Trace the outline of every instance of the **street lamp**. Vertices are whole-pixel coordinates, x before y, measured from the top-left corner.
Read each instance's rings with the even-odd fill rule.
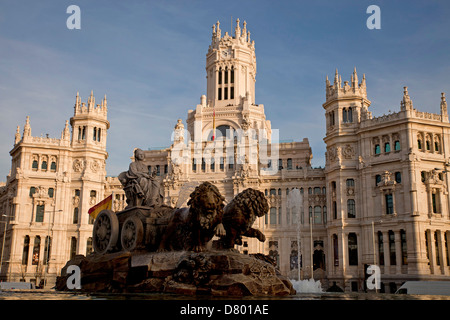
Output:
[[[48,234],[46,246],[46,257],[44,257],[47,263],[47,270],[48,271],[44,272],[44,286],[45,288],[46,280],[46,276],[49,270],[49,266],[50,260],[49,258],[50,254],[50,240],[51,242],[50,232],[51,220],[49,216],[48,225]],[[43,211],[46,212],[50,213],[55,212],[62,212],[63,210],[59,209],[61,210],[53,211],[54,210],[47,211]],[[54,217],[53,215],[53,219],[54,221]]]

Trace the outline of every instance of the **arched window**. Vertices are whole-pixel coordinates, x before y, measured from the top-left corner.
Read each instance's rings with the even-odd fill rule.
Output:
[[[271,209],[270,207],[270,224],[273,225],[277,224],[277,209],[276,207],[272,207]]]
[[[338,238],[336,234],[333,234],[332,238],[333,244],[333,248],[334,262],[334,266],[339,266],[339,253],[338,242]]]
[[[87,239],[86,248],[86,256],[87,256],[93,252],[93,241],[92,237],[90,237]]]
[[[77,239],[74,237],[71,238],[70,255],[70,259],[73,259],[75,256],[77,252],[76,253],[77,247]]]
[[[396,265],[396,260],[395,241],[395,236],[393,231],[391,230],[390,229],[388,233],[389,241],[390,261],[390,265]]]
[[[400,232],[401,243],[402,259],[402,265],[407,265],[407,251],[406,238],[406,234],[405,230],[401,229]],[[447,256],[448,258],[448,255]],[[447,264],[448,266],[448,263]]]
[[[51,162],[50,170],[52,171],[56,171],[56,162],[54,161]]]
[[[73,224],[77,224],[78,222],[79,211],[78,207],[75,207],[73,213]]]
[[[34,241],[33,254],[32,261],[32,265],[38,265],[40,256],[40,249],[41,241],[40,236],[36,236]]]
[[[54,188],[49,188],[48,191],[48,196],[51,198],[55,197],[54,196]]]
[[[335,201],[333,201],[333,219],[337,219],[337,202]]]
[[[353,119],[352,110],[354,110],[350,107],[349,109],[348,107],[347,115],[348,113],[347,118],[347,122],[351,123],[352,121],[353,123]]]
[[[394,143],[394,151],[397,151],[401,150],[401,147],[399,139],[398,141],[397,139]]]
[[[394,213],[393,196],[392,194],[387,194],[385,195],[386,209],[386,214],[392,214]]]
[[[378,185],[381,181],[381,175],[376,175],[375,178],[375,186],[379,186]]]
[[[374,150],[375,155],[377,155],[381,153],[380,145],[378,144],[376,144]]]
[[[37,160],[33,160],[32,165],[32,169],[34,170],[38,170],[38,161]]]
[[[23,253],[22,258],[22,265],[28,265],[29,245],[30,247],[30,238],[27,234],[24,239]]]
[[[402,182],[401,177],[401,172],[395,172],[395,179],[396,183],[400,183]]]
[[[343,122],[346,123],[347,123],[348,119],[347,110],[346,108],[343,108]]]
[[[389,152],[391,151],[390,144],[391,143],[387,142],[384,144],[384,152],[388,153]]]
[[[101,128],[98,128],[97,131],[97,141],[100,142],[101,140]]]
[[[228,67],[225,67],[224,76],[224,84],[228,84]]]
[[[320,206],[315,206],[314,209],[314,224],[321,224],[322,222],[322,211]]]
[[[42,161],[41,168],[43,170],[47,170],[47,161],[43,160],[45,161]]]
[[[358,252],[357,235],[354,233],[349,233],[348,236],[348,253],[349,265],[358,265]]]
[[[96,141],[97,139],[97,129],[95,126],[93,129],[93,141]]]
[[[34,187],[30,187],[29,195],[31,198],[36,191],[36,188]]]
[[[346,182],[346,186],[349,187],[354,187],[355,185],[354,183],[354,179],[347,179]]]
[[[293,159],[289,158],[287,160],[287,169],[290,170],[292,169],[292,160]]]
[[[378,234],[378,245],[379,263],[380,265],[384,265],[384,250],[383,235],[381,231],[379,231]]]
[[[222,68],[219,68],[218,77],[218,83],[219,85],[222,84]]]
[[[356,218],[355,201],[356,200],[350,199],[348,200],[347,201],[347,206],[348,218]]]
[[[234,68],[232,65],[230,72],[230,83],[233,84],[234,84]]]

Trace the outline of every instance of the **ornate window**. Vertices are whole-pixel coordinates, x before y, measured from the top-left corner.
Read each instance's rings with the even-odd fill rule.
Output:
[[[334,266],[339,266],[339,253],[338,242],[338,238],[336,234],[333,234],[332,238],[333,240],[333,248],[334,262]]]
[[[402,265],[407,265],[407,252],[406,237],[406,233],[404,229],[400,230],[401,245],[402,257]]]
[[[395,236],[393,231],[391,230],[389,230],[388,235],[389,239],[389,243],[390,261],[390,265],[396,265],[396,260],[395,241]]]
[[[36,215],[35,222],[43,222],[44,219],[45,205],[41,204],[43,205],[37,205],[36,208]]]
[[[394,143],[394,151],[397,151],[401,150],[401,147],[399,139],[398,141],[397,139]]]
[[[348,253],[349,265],[358,265],[358,252],[357,235],[354,233],[349,233],[348,236]]]
[[[287,161],[287,169],[290,170],[292,169],[292,158],[288,158]]]
[[[77,207],[75,207],[73,213],[73,224],[78,224],[79,208]]]
[[[380,265],[384,265],[384,250],[383,235],[381,231],[378,231],[378,245],[379,263]]]
[[[347,206],[348,218],[356,218],[355,200],[351,199],[348,199],[347,202]]]
[[[70,259],[73,259],[75,257],[77,248],[77,239],[74,237],[71,238],[70,255]]]
[[[33,254],[32,261],[32,265],[38,265],[40,256],[40,249],[41,241],[40,236],[36,236],[34,241]]]
[[[28,265],[28,259],[30,243],[30,238],[27,234],[24,239],[23,253],[22,258],[22,265]]]
[[[37,169],[38,171],[38,160],[35,158],[32,163],[32,170],[36,171]]]
[[[376,144],[374,150],[375,155],[377,155],[381,153],[381,149],[379,144]]]
[[[320,206],[315,206],[314,209],[314,224],[321,224],[322,222],[322,210]]]
[[[385,195],[385,200],[386,214],[393,214],[394,212],[394,208],[393,195],[390,193],[386,194]]]

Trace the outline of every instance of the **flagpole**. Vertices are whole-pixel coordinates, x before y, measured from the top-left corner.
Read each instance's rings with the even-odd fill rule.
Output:
[[[215,104],[213,107],[213,126],[212,141],[216,140],[215,139]]]

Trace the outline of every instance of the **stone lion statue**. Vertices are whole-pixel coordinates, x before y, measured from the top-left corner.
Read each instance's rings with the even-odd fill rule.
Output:
[[[269,207],[268,203],[263,193],[257,190],[249,188],[240,193],[228,204],[225,207],[222,221],[226,234],[220,238],[220,247],[227,249],[233,249],[235,244],[242,245],[242,236],[257,238],[261,242],[265,242],[265,235],[259,230],[251,228],[257,217],[261,217],[268,213]]]
[[[224,237],[225,233],[222,223],[224,203],[225,198],[220,193],[217,187],[207,181],[196,187],[190,195],[190,199],[187,204],[191,207],[181,208],[174,210],[164,233],[162,236],[158,251],[172,251],[185,250],[198,252],[206,250],[206,245],[215,235]]]

